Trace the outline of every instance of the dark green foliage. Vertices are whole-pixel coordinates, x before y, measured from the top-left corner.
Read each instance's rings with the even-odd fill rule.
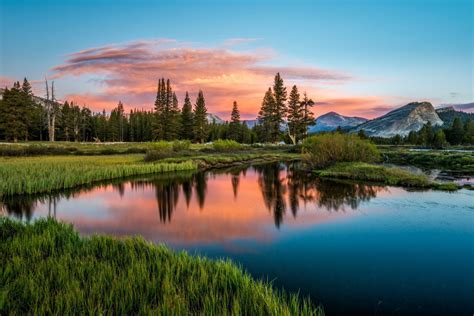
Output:
[[[257,131],[259,139],[263,142],[273,142],[277,141],[279,133],[279,127],[276,123],[275,116],[274,114],[276,110],[276,104],[272,90],[269,88],[265,94],[258,117],[258,121],[259,127],[257,127]]]
[[[464,153],[460,152],[434,151],[412,151],[400,149],[394,149],[390,148],[382,151],[383,155],[386,162],[396,164],[411,165],[425,168],[458,171],[468,172],[470,173],[474,172],[474,154],[468,152]]]
[[[379,161],[381,157],[379,152],[375,145],[369,141],[361,139],[355,135],[336,133],[329,133],[310,137],[303,142],[302,147],[303,158],[310,164],[315,167],[325,167],[338,162],[375,162]]]
[[[187,315],[191,314],[214,315],[232,314],[253,315],[322,315],[322,309],[313,306],[308,300],[301,300],[296,296],[278,292],[267,283],[253,280],[249,275],[228,261],[214,261],[200,257],[193,257],[183,252],[175,253],[163,246],[156,246],[138,237],[119,240],[104,236],[80,237],[71,225],[62,224],[50,219],[37,221],[33,224],[25,224],[5,218],[0,218],[0,255],[2,264],[0,314],[4,315],[49,314],[65,315],[76,314],[114,314],[127,315],[144,314]]]
[[[180,120],[181,120],[177,97],[176,96],[172,89],[171,84],[169,79],[165,80],[163,77],[158,83],[157,95],[155,101],[155,118],[153,134],[155,139],[162,140],[172,140],[178,138],[180,130]]]
[[[242,139],[242,126],[240,122],[240,114],[238,108],[237,102],[235,101],[234,100],[231,115],[231,120],[229,125],[228,138],[235,141],[241,141]]]
[[[192,105],[190,100],[188,92],[186,92],[186,94],[184,102],[181,113],[181,126],[180,137],[181,139],[192,140],[194,139],[193,128],[194,128],[193,113]]]
[[[194,109],[194,117],[193,115],[194,123],[194,128],[193,128],[195,140],[200,143],[203,143],[206,138],[208,122],[207,121],[207,110],[203,93],[200,89],[197,97]]]
[[[34,103],[32,99],[32,95],[27,93],[31,88],[25,87],[21,89],[19,82],[16,82],[11,89],[6,89],[3,93],[3,98],[0,102],[0,129],[6,140],[8,140],[16,142],[20,140],[28,140],[30,127],[32,124],[32,115],[35,109]]]

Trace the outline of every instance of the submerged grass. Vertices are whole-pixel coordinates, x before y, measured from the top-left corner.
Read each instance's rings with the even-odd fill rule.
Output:
[[[269,283],[253,280],[251,276],[228,261],[214,261],[200,257],[191,256],[183,252],[175,253],[163,246],[156,246],[140,238],[130,238],[119,240],[103,236],[82,238],[71,226],[51,220],[40,220],[32,224],[25,224],[5,218],[0,218],[0,254],[2,265],[0,297],[0,315],[15,314],[21,315],[32,314],[114,314],[215,315],[238,314],[247,315],[323,315],[322,309],[313,305],[309,301],[277,291]]]
[[[454,183],[440,183],[432,181],[424,174],[417,174],[395,167],[385,167],[380,165],[376,165],[364,163],[340,163],[325,169],[314,171],[319,176],[325,178],[330,178],[345,179],[380,183],[397,186],[420,188],[432,188],[441,190],[452,191],[459,189],[461,186]]]
[[[10,158],[0,158],[0,195],[29,194],[50,192],[56,190],[71,188],[75,186],[92,183],[97,181],[124,177],[129,176],[173,171],[190,170],[197,170],[197,165],[191,161],[185,161],[173,163],[143,163],[143,155],[120,155],[116,156],[86,156],[82,157],[72,156],[53,156]]]

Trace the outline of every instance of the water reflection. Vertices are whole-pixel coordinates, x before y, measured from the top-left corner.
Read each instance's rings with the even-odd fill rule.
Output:
[[[248,227],[254,227],[255,231],[251,235],[262,233],[270,218],[262,212],[266,210],[273,219],[274,227],[278,229],[288,220],[292,225],[338,218],[344,214],[328,215],[332,213],[345,213],[346,208],[357,209],[361,202],[368,201],[384,188],[376,186],[339,182],[325,181],[312,177],[296,163],[269,163],[251,166],[244,166],[210,172],[191,172],[177,173],[141,178],[121,179],[45,195],[31,195],[2,198],[2,207],[7,214],[28,221],[37,216],[51,216],[74,222],[79,227],[83,226],[89,231],[94,231],[120,234],[132,231],[142,234],[144,229],[155,240],[169,241],[170,235],[180,230],[178,239],[212,240],[211,235],[220,235],[219,239],[245,238]],[[183,225],[191,225],[186,234],[182,231]],[[162,225],[170,225],[175,227],[157,230]],[[301,211],[307,211],[303,218],[299,219]],[[259,238],[264,239],[268,232],[264,232]]]

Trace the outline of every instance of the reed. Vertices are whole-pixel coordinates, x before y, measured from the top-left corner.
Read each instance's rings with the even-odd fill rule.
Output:
[[[0,257],[2,261],[0,308],[0,315],[87,314],[116,314],[125,315],[134,314],[187,315],[323,315],[322,309],[313,305],[308,299],[302,299],[295,295],[277,291],[269,283],[256,280],[229,261],[214,261],[201,257],[191,256],[184,252],[176,253],[163,246],[156,246],[138,237],[119,240],[104,236],[81,237],[71,226],[48,219],[39,220],[32,224],[25,224],[2,217],[0,221]]]
[[[197,164],[191,161],[156,163],[143,163],[143,155],[117,155],[115,156],[59,156],[8,158],[0,158],[0,195],[43,193],[69,188],[98,181],[137,175],[197,169]]]

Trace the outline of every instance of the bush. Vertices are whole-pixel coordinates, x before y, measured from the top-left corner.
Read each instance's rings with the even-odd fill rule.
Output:
[[[174,141],[172,145],[173,151],[177,152],[189,150],[191,143],[189,140],[184,140],[180,141]]]
[[[213,149],[220,152],[227,152],[240,150],[244,147],[241,144],[233,140],[220,140],[220,139],[213,142]]]
[[[314,167],[326,167],[337,162],[375,162],[379,161],[381,157],[379,152],[375,145],[368,140],[364,140],[355,135],[335,133],[331,133],[329,134],[319,135],[310,137],[305,140],[302,145],[302,150],[303,158]]]

